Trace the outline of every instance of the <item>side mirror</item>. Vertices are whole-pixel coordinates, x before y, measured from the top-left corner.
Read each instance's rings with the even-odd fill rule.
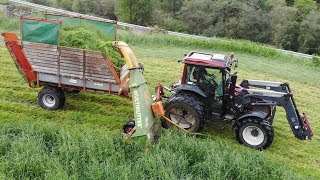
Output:
[[[231,78],[231,83],[229,89],[230,87],[229,91],[229,95],[231,96],[234,96],[236,84],[237,78],[237,73],[236,73],[232,75]]]

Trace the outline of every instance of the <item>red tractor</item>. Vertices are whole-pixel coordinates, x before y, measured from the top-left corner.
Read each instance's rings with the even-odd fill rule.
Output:
[[[268,81],[244,80],[240,85],[236,85],[237,77],[237,73],[230,75],[232,64],[238,63],[233,60],[233,54],[229,57],[219,54],[211,54],[195,52],[191,52],[181,61],[184,65],[181,83],[173,86],[169,89],[173,94],[165,101],[165,116],[171,119],[177,125],[191,132],[197,132],[201,130],[207,120],[218,121],[232,122],[234,126],[237,139],[240,143],[258,149],[264,149],[270,146],[274,138],[273,119],[275,114],[276,106],[282,106],[286,111],[289,124],[295,136],[300,139],[311,139],[313,133],[306,117],[304,113],[300,116],[289,86],[289,84]],[[162,126],[168,128],[173,125],[168,121],[162,119]]]

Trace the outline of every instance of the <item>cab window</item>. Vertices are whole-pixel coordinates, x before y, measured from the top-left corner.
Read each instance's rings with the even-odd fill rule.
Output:
[[[220,69],[206,68],[202,66],[196,66],[190,65],[189,67],[188,65],[187,78],[187,84],[194,84],[202,86],[208,93],[213,94],[217,97],[218,96],[223,96],[223,85],[222,72]]]

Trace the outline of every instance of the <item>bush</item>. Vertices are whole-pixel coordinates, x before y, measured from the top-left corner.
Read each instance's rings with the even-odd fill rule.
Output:
[[[312,59],[312,62],[315,67],[320,67],[320,58],[319,57],[315,57],[315,55]]]
[[[11,31],[15,31],[19,29],[20,20],[17,18],[11,18],[3,16],[3,12],[1,10],[0,12],[0,27],[2,30]]]
[[[184,23],[183,22],[176,19],[168,18],[169,19],[165,19],[158,22],[159,27],[163,28],[163,29],[171,31],[175,31],[183,33],[185,33],[189,32],[189,27]]]

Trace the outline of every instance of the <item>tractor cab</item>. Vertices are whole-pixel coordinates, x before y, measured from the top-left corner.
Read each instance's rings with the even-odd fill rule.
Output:
[[[228,58],[227,56],[220,54],[213,54],[194,52],[190,52],[181,62],[185,64],[180,89],[181,90],[193,91],[202,96],[206,99],[206,103],[211,107],[213,114],[222,115],[223,111],[226,104],[225,100],[226,90],[228,86],[227,79],[232,63],[232,57]]]

